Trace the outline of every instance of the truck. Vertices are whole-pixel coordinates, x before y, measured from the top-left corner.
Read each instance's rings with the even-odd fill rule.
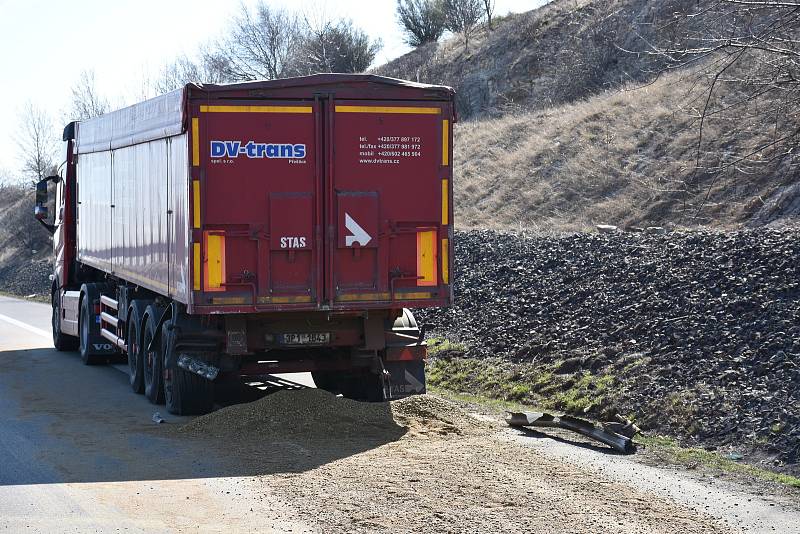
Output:
[[[452,134],[456,116],[453,89],[364,74],[319,74],[305,77],[227,84],[192,84],[123,109],[65,126],[66,159],[57,176],[47,177],[36,185],[35,217],[53,234],[52,317],[53,344],[58,351],[78,350],[85,365],[101,364],[116,358],[127,359],[131,388],[174,414],[203,414],[214,408],[215,391],[224,384],[277,373],[310,372],[317,386],[353,399],[383,401],[426,392],[424,331],[411,312],[414,308],[448,306],[452,301],[453,220],[452,215]]]

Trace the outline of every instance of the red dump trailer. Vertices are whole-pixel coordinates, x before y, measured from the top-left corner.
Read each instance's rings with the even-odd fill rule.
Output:
[[[311,371],[318,386],[361,400],[386,400],[425,392],[423,334],[409,309],[451,304],[452,214],[452,124],[456,121],[453,90],[370,75],[331,74],[226,85],[188,85],[181,89],[93,119],[68,124],[64,132],[67,151],[63,175],[43,180],[37,188],[36,217],[54,232],[55,268],[52,290],[54,344],[59,350],[78,349],[85,364],[102,363],[117,355],[128,355],[131,388],[176,414],[203,413],[213,407],[215,382],[285,372]],[[47,182],[55,182],[55,217],[48,221]]]

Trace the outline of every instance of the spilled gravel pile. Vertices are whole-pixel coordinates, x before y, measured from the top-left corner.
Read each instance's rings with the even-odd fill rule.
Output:
[[[466,433],[480,424],[468,416],[455,404],[440,398],[428,395],[407,398],[389,403],[366,403],[335,396],[321,389],[282,390],[253,402],[230,406],[197,418],[180,428],[179,432],[207,437],[224,437],[242,440],[268,438],[276,440],[325,441],[383,438],[397,439],[405,433],[446,435]]]
[[[485,231],[461,232],[456,237],[455,308],[418,312],[418,319],[429,326],[429,336],[462,344],[441,352],[439,359],[492,361],[492,368],[508,365],[502,378],[519,381],[518,398],[537,402],[557,393],[569,408],[570,388],[587,385],[614,402],[574,404],[590,413],[614,410],[631,414],[647,427],[671,433],[692,443],[763,451],[786,463],[796,463],[800,454],[800,241],[796,230],[755,230],[726,233],[699,232],[666,234],[583,234],[560,237],[524,237]],[[460,365],[466,387],[477,386],[488,370]],[[565,391],[553,391],[554,383]],[[446,376],[446,365],[438,376]]]

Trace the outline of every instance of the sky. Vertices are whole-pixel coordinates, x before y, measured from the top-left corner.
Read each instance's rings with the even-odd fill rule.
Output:
[[[68,107],[71,88],[84,70],[94,70],[97,90],[117,107],[133,103],[142,92],[142,80],[156,75],[163,66],[182,54],[192,56],[200,45],[222,34],[227,24],[240,8],[240,4],[254,5],[257,0],[55,0],[0,0],[0,94],[5,103],[0,110],[0,178],[4,172],[14,174],[20,168],[19,153],[15,139],[22,108],[30,101],[51,115],[59,138],[65,111]],[[373,38],[381,38],[384,46],[374,64],[381,64],[409,51],[396,21],[395,10],[396,0],[265,0],[268,5],[312,14],[322,9],[331,18],[348,17]],[[527,11],[543,4],[548,0],[496,0],[496,15]]]

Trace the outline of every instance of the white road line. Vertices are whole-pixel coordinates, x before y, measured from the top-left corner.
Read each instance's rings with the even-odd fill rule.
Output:
[[[49,340],[52,339],[52,335],[50,332],[34,327],[22,322],[2,314],[0,314],[0,320],[4,321],[8,323],[21,328],[45,338]]]

